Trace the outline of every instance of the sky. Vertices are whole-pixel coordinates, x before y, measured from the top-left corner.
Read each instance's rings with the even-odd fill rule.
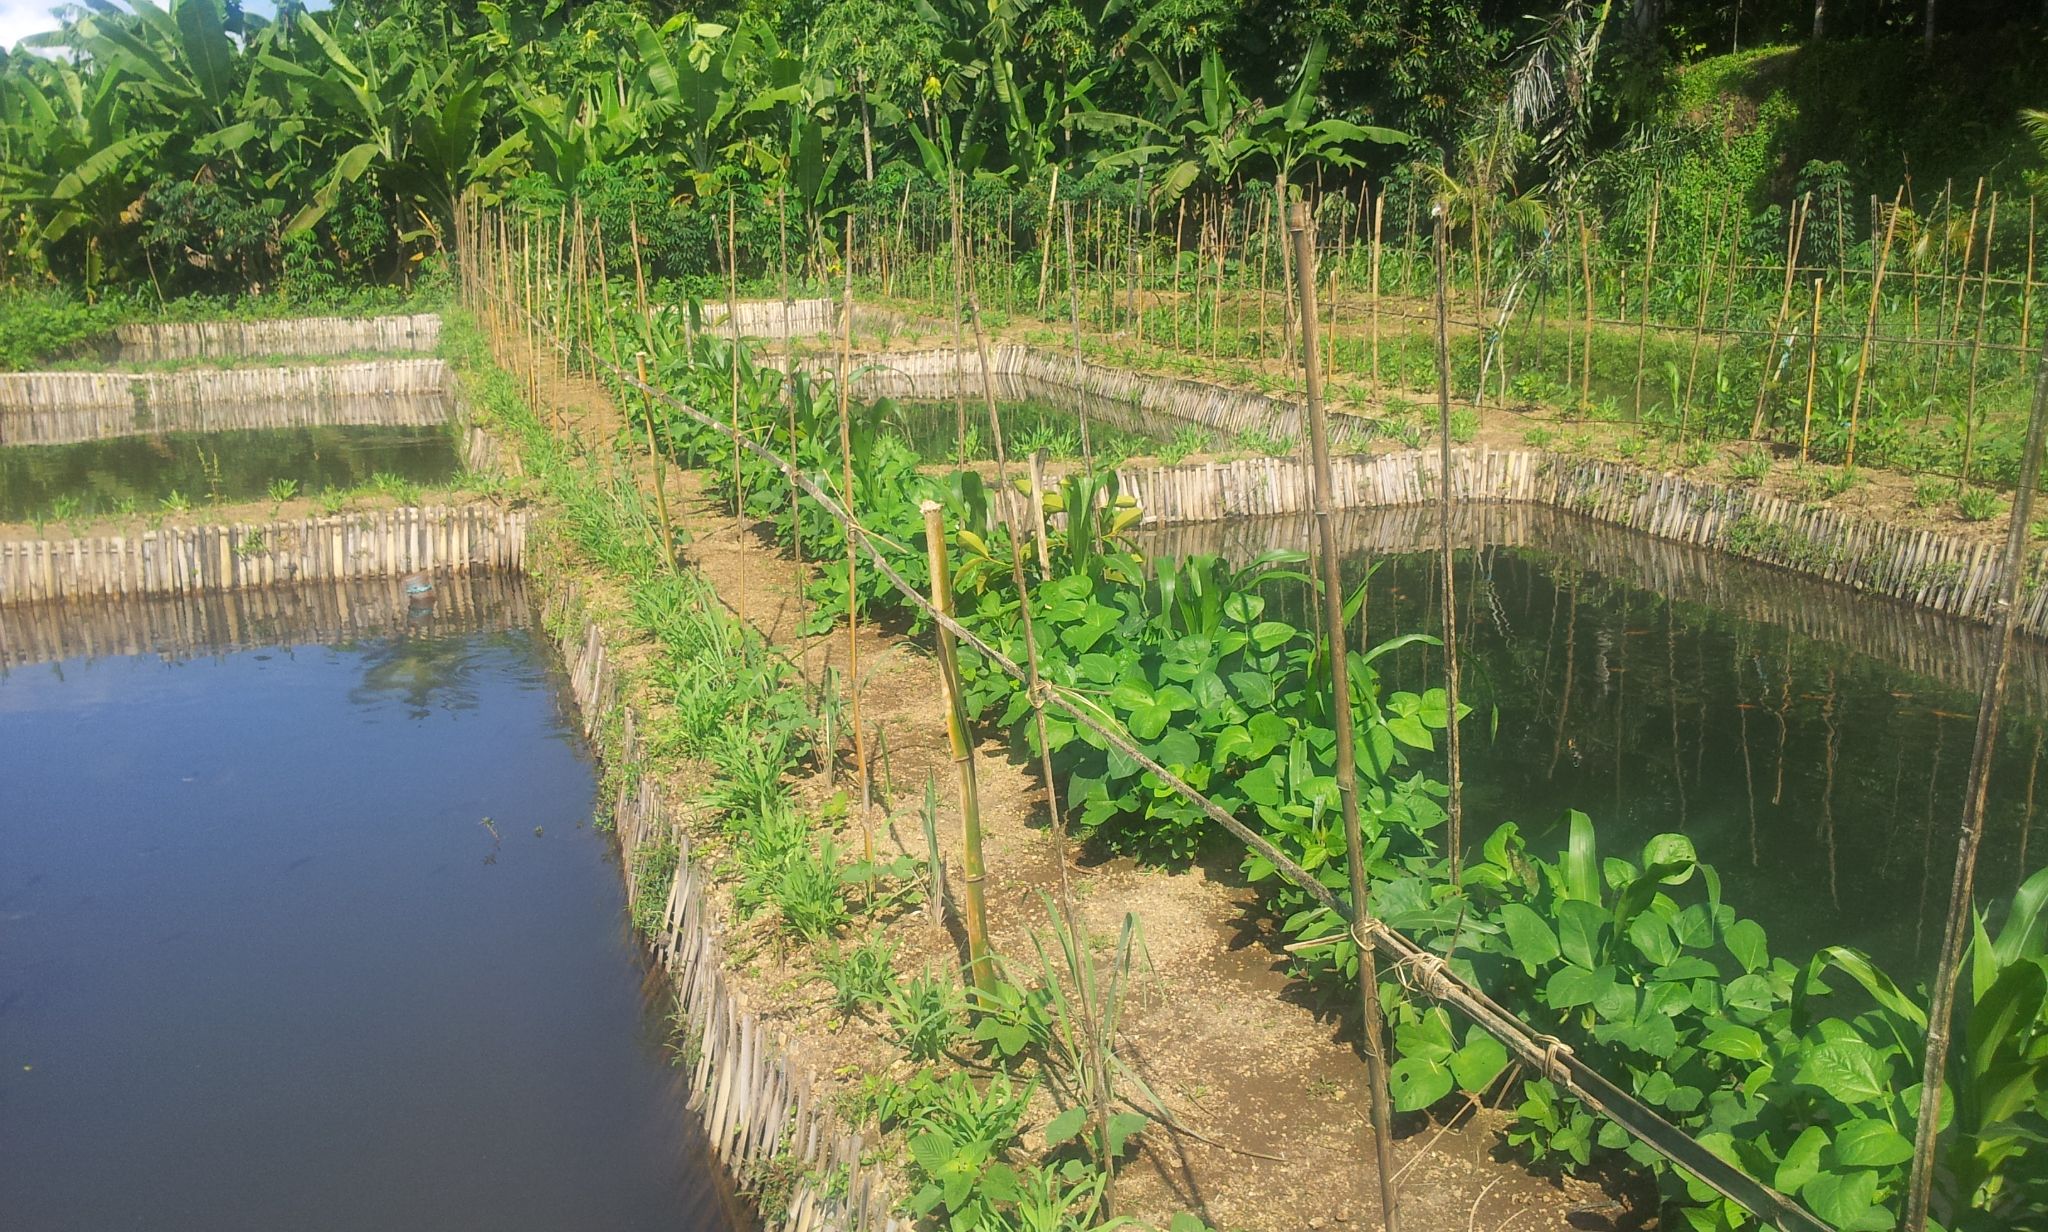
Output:
[[[65,0],[0,0],[0,47],[12,47],[19,39],[33,34],[56,29],[61,24],[52,11],[63,6]],[[244,4],[248,11],[267,14],[274,11],[274,4],[255,2]],[[168,7],[170,0],[156,0],[160,7]],[[313,8],[325,8],[325,4],[313,4]]]
[[[57,6],[49,0],[0,0],[0,46],[10,47],[22,37],[56,28],[59,23],[50,11]]]

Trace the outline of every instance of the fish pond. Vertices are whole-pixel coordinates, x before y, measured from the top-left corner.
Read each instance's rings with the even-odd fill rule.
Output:
[[[424,485],[445,483],[462,469],[457,430],[452,426],[350,424],[123,436],[68,444],[0,447],[0,522],[152,511],[168,506],[249,501],[354,488],[374,483]]]
[[[1976,678],[1989,631],[1780,571],[1531,506],[1474,506],[1460,511],[1456,572],[1463,702],[1475,709],[1463,732],[1467,842],[1476,847],[1499,823],[1513,821],[1545,851],[1562,847],[1567,810],[1581,810],[1595,822],[1602,855],[1636,860],[1649,836],[1681,831],[1722,874],[1727,901],[1767,926],[1777,951],[1801,960],[1826,944],[1857,945],[1906,980],[1931,976],[1946,902],[1977,709]],[[2010,700],[1993,768],[1979,895],[1996,902],[2048,857],[2048,842],[2032,834],[2048,785],[2039,782],[2048,718],[2048,655],[2037,641],[2016,646]],[[1347,592],[1368,578],[1362,644],[1441,629],[1441,583],[1434,508],[1342,514]],[[1305,519],[1274,519],[1150,532],[1141,545],[1151,552],[1218,552],[1241,563],[1265,549],[1307,549],[1312,531]],[[1441,686],[1441,650],[1414,644],[1377,661],[1390,690]],[[1301,604],[1298,587],[1273,600]]]
[[[25,1230],[292,1228],[667,1228],[723,1232],[739,1218],[680,1090],[658,981],[629,932],[611,837],[592,828],[596,781],[559,666],[519,586],[499,580],[503,600],[408,615],[390,585],[302,607],[334,620],[251,619],[252,604],[111,609],[0,610],[0,626],[17,623],[0,677],[0,1206],[6,1227]],[[86,657],[75,648],[91,641],[137,651]],[[398,614],[374,628],[362,622],[379,605]]]

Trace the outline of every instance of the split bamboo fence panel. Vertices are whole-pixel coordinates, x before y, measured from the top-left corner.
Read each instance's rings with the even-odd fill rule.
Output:
[[[231,358],[270,355],[336,355],[360,352],[432,352],[439,344],[442,320],[435,313],[364,318],[324,317],[267,320],[132,324],[116,327],[110,342],[101,351],[109,362],[140,363],[205,358]]]
[[[0,424],[16,414],[96,408],[126,409],[135,413],[235,402],[370,398],[440,394],[447,386],[447,366],[441,359],[399,359],[291,367],[198,369],[169,372],[33,372],[0,374]]]
[[[266,430],[337,426],[437,426],[455,420],[455,407],[442,393],[432,392],[389,396],[245,401],[201,404],[188,403],[139,409],[132,405],[91,405],[60,409],[0,412],[0,447],[19,445],[62,445],[124,437],[176,432],[199,433],[241,430]]]
[[[251,523],[169,526],[122,535],[0,540],[0,606],[106,596],[194,594],[299,582],[384,578],[424,572],[438,578],[488,570],[523,570],[528,528],[528,511],[489,504],[402,508]]]
[[[867,1145],[856,1126],[842,1119],[800,1055],[800,1045],[764,1016],[726,971],[725,924],[704,889],[711,875],[697,863],[689,834],[679,826],[650,778],[627,774],[611,804],[630,903],[660,903],[659,922],[650,943],[676,997],[676,1020],[686,1041],[692,1108],[700,1114],[714,1154],[735,1178],[748,1182],[777,1171],[798,1176],[786,1197],[761,1213],[768,1232],[906,1232],[910,1225],[889,1214],[896,1205],[883,1170],[862,1158]],[[595,738],[601,720],[620,711],[617,679],[601,629],[591,622],[561,643],[587,734]],[[670,842],[681,848],[672,877],[661,883],[640,881],[640,852]],[[628,708],[620,718],[620,764],[636,767],[643,757],[636,714]],[[578,607],[573,587],[550,597],[546,625],[559,628]]]

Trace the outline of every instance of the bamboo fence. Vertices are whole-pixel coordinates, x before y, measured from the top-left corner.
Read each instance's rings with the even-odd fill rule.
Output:
[[[441,359],[416,358],[294,367],[198,369],[172,372],[129,373],[103,371],[0,373],[0,423],[18,413],[107,408],[144,412],[175,408],[200,408],[215,403],[429,395],[445,390],[448,370]]]
[[[423,571],[438,577],[490,570],[517,571],[524,567],[529,515],[525,509],[473,503],[465,506],[402,507],[368,512],[249,523],[169,526],[126,535],[0,540],[0,606],[104,596],[180,595],[317,581],[390,578]]]
[[[205,403],[184,402],[139,410],[129,405],[91,405],[57,409],[0,412],[0,446],[72,444],[130,436],[177,432],[209,432],[339,426],[432,426],[451,422],[457,416],[453,404],[440,392],[380,396],[334,397]]]
[[[413,603],[397,578],[309,583],[170,596],[118,596],[11,607],[0,621],[0,672],[33,664],[74,659],[150,655],[173,661],[280,645],[334,644],[391,635],[438,636],[529,627],[534,620],[525,577],[519,573],[485,573],[437,578],[431,605]]]
[[[685,1036],[691,1107],[701,1116],[712,1150],[735,1179],[761,1178],[771,1167],[801,1169],[785,1202],[760,1212],[767,1232],[897,1232],[911,1225],[890,1215],[894,1202],[883,1169],[864,1161],[865,1139],[819,1092],[814,1070],[800,1056],[800,1046],[767,1021],[728,974],[723,939],[725,927],[704,888],[714,878],[696,861],[690,840],[649,778],[628,773],[611,804],[630,903],[656,898],[663,906],[651,943],[655,957],[676,997],[675,1019]],[[607,715],[620,714],[619,763],[631,769],[643,763],[636,712],[622,705],[603,632],[592,622],[562,640],[573,693],[591,738]],[[640,882],[638,852],[673,840],[681,849],[673,875],[665,884]],[[573,583],[547,600],[546,624],[559,628],[578,607]]]
[[[1618,463],[1578,458],[1535,450],[1469,446],[1453,451],[1452,482],[1456,501],[1540,504],[1666,540],[1712,548],[1972,621],[1990,620],[2000,569],[2000,547],[1991,541],[1973,542],[1932,530],[1911,529],[1720,483]],[[1230,461],[1119,470],[1121,491],[1134,497],[1151,526],[1309,512],[1311,479],[1298,458],[1260,457]],[[1421,505],[1436,499],[1439,463],[1429,451],[1342,456],[1333,460],[1333,506],[1342,509]],[[2036,551],[2024,583],[2019,628],[2038,637],[2048,633],[2048,553]]]
[[[110,340],[99,349],[108,362],[129,363],[158,362],[202,358],[230,358],[269,355],[335,355],[362,352],[432,352],[439,344],[441,322],[437,313],[424,313],[370,318],[324,317],[265,320],[130,324],[116,327]]]

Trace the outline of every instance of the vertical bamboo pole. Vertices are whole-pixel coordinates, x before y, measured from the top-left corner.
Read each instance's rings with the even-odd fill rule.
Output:
[[[982,851],[982,837],[975,761],[957,665],[957,639],[948,623],[955,613],[941,504],[930,500],[922,502],[933,602],[943,618],[937,624],[936,636],[950,750],[959,779],[961,806],[964,928],[969,948],[968,980],[974,988],[983,992],[992,991],[995,972],[987,936],[985,890],[986,869]]]
[[[1184,195],[1179,201],[1173,250],[1173,268],[1171,289],[1172,303],[1173,340],[1172,345],[1175,355],[1180,354],[1182,333],[1181,312],[1181,255],[1183,250],[1186,209],[1186,199]]]
[[[731,334],[729,356],[730,382],[730,420],[733,433],[734,499],[734,514],[737,521],[744,521],[744,482],[741,470],[741,441],[743,433],[740,421],[740,360],[741,332],[738,312],[736,232],[736,188],[729,184],[727,188],[727,212],[726,241],[728,310],[727,325]]]
[[[1794,201],[1787,242],[1787,254],[1780,305],[1766,344],[1769,349],[1759,376],[1759,385],[1749,436],[1752,441],[1758,439],[1763,430],[1768,393],[1775,383],[1777,350],[1789,317],[1792,285],[1795,277],[1807,218],[1811,211],[1811,198],[1809,194]]]
[[[1313,244],[1308,232],[1307,206],[1294,205],[1290,222],[1301,271],[1304,365],[1307,376],[1306,399],[1309,417],[1314,517],[1318,536],[1325,632],[1327,637],[1336,735],[1336,778],[1349,857],[1348,872],[1354,919],[1353,938],[1358,949],[1363,1042],[1370,1096],[1370,1109],[1384,1229],[1397,1232],[1399,1225],[1392,1146],[1391,1105],[1388,1092],[1376,953],[1371,932],[1377,927],[1372,912],[1356,782],[1354,722],[1338,550],[1332,510],[1332,479],[1326,411],[1323,404],[1314,311]]]
[[[1980,282],[1979,313],[1973,330],[1966,401],[1966,422],[1958,494],[1967,491],[1972,464],[1979,384],[1979,365],[1984,342],[1992,259],[2000,195],[1994,191],[1991,197],[1987,221]]]
[[[1982,208],[1985,179],[1980,176],[1977,181],[1959,269],[1953,312],[1948,312],[1945,282],[1942,315],[1949,322],[1948,327],[1940,332],[1947,344],[1936,348],[1936,366],[1930,394],[1938,397],[1941,376],[1960,333],[1960,320],[1964,305],[1970,269],[1975,253],[1975,232]]]
[[[1450,227],[1446,214],[1438,212],[1435,229],[1437,245],[1435,304],[1435,320],[1439,423],[1439,545],[1442,586],[1446,703],[1449,716],[1446,728],[1448,843],[1451,878],[1455,886],[1462,883],[1462,773],[1459,723],[1459,664],[1454,547],[1451,526],[1454,485],[1452,470],[1452,418],[1450,392],[1450,355],[1448,331],[1448,247]]]
[[[1642,415],[1644,371],[1650,315],[1650,299],[1653,283],[1661,205],[1661,180],[1654,182],[1652,203],[1650,212],[1641,304],[1638,325],[1638,349],[1634,387],[1634,418],[1639,421]]]
[[[1896,193],[1885,231],[1884,239],[1875,264],[1872,292],[1866,317],[1859,355],[1858,367],[1852,396],[1851,413],[1844,463],[1845,467],[1853,470],[1861,406],[1873,336],[1881,303],[1881,293],[1899,209],[1901,189]]]
[[[963,469],[967,463],[967,419],[965,407],[964,343],[962,322],[966,257],[962,225],[960,194],[957,180],[950,172],[947,186],[949,199],[950,233],[949,252],[953,275],[951,313],[953,324],[954,358],[954,399],[956,415],[956,463]]]
[[[1996,634],[1986,658],[1981,699],[1965,795],[1948,911],[1931,1001],[1909,1189],[1901,1225],[1905,1232],[1922,1232],[1927,1225],[1951,1027],[1963,953],[1972,929],[1974,883],[1988,790],[2026,566],[2034,497],[2039,488],[2044,432],[2048,427],[2048,362],[2040,362],[2037,373],[2030,423],[2011,512],[1998,597],[1995,604]]]
[[[1580,406],[1582,411],[1589,406],[1593,365],[1593,348],[1595,324],[1595,293],[1591,257],[1590,232],[1582,209],[1576,212],[1580,239],[1584,300],[1584,324]]]
[[[2022,300],[2021,345],[2031,338],[2031,312],[2035,282],[2037,239],[2037,197],[2029,196],[2027,257],[2023,282]]]
[[[1709,239],[1719,239],[1726,230],[1728,209],[1724,202],[1716,227],[1710,230],[1703,225],[1699,263],[1699,290],[1695,323],[1690,350],[1687,375],[1681,398],[1679,430],[1679,444],[1683,445],[1689,420],[1689,414],[1705,329],[1708,307],[1714,280],[1714,258],[1717,248]]]
[[[1060,172],[1060,164],[1054,163],[1052,168],[1045,221],[1041,244],[1041,258],[1037,299],[1036,315],[1043,317],[1046,304],[1047,284],[1050,274],[1053,228]]]
[[[1370,272],[1372,304],[1371,329],[1371,386],[1373,395],[1376,399],[1380,393],[1381,360],[1380,355],[1381,329],[1381,273],[1382,267],[1384,194],[1374,196]]]
[[[842,499],[846,505],[847,638],[849,703],[859,786],[864,859],[872,865],[874,853],[870,778],[861,700],[862,686],[858,640],[859,621],[857,571],[857,542],[860,532],[854,492],[849,402],[850,359],[853,294],[854,217],[849,214],[845,225],[839,359],[836,380],[841,458]]]
[[[651,400],[646,391],[649,386],[646,367],[646,351],[636,352],[636,364],[641,391],[642,411],[650,458],[653,466],[657,510],[662,533],[661,557],[671,570],[677,569],[674,548],[675,541],[665,494],[666,463],[658,447]]]
[[[1070,308],[1070,329],[1074,384],[1076,391],[1080,391],[1083,365],[1072,204],[1068,203],[1064,210],[1065,245]],[[1090,470],[1094,469],[1091,444],[1085,398],[1082,403],[1081,427],[1084,458]]]
[[[1812,317],[1807,362],[1807,371],[1799,459],[1803,465],[1808,459],[1812,414],[1815,397],[1817,370],[1817,354],[1819,343],[1822,313],[1823,279],[1816,277],[1813,281]]]

